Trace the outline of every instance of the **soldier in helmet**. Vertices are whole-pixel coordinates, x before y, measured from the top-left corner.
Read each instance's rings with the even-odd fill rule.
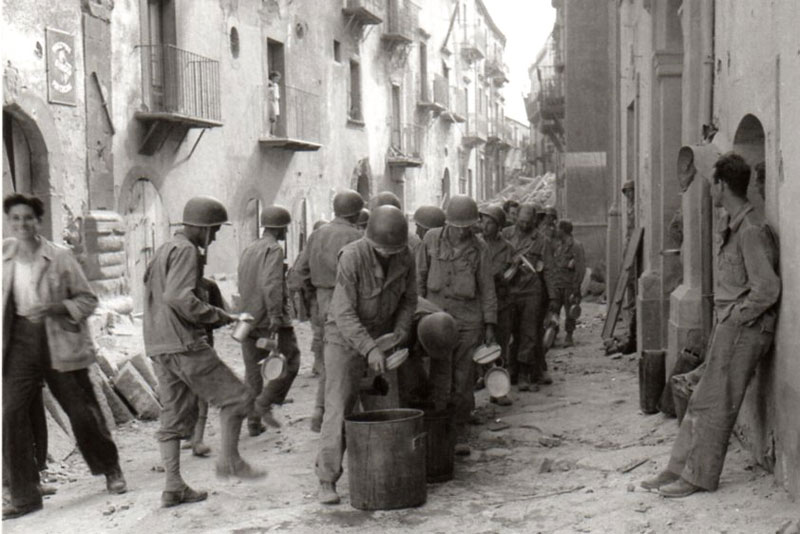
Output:
[[[386,205],[390,205],[402,210],[402,204],[400,199],[397,195],[390,191],[381,191],[371,199],[369,203],[371,209],[381,206]]]
[[[414,264],[408,246],[408,226],[402,211],[392,206],[380,206],[372,210],[365,237],[347,245],[341,251],[334,290],[325,329],[325,406],[316,471],[320,481],[319,501],[324,504],[335,504],[340,501],[334,485],[342,474],[342,460],[344,452],[344,418],[353,412],[358,401],[359,383],[367,365],[378,374],[386,371],[386,357],[375,341],[380,336],[393,332],[398,339],[405,340],[408,336],[412,318],[417,302]]]
[[[366,231],[366,229],[370,215],[370,211],[366,208],[362,208],[359,214],[358,219],[356,224],[358,228],[362,233]]]
[[[345,190],[336,194],[333,202],[334,220],[310,234],[306,247],[295,262],[292,289],[302,288],[314,293],[317,303],[317,316],[320,323],[324,325],[335,285],[339,252],[345,245],[361,238],[362,234],[356,225],[364,206],[363,198],[355,190]],[[311,420],[311,429],[316,432],[320,431],[324,411],[325,379],[324,359],[323,361],[314,409]]]
[[[457,441],[456,453],[462,455],[470,453],[467,443],[467,426],[474,403],[473,387],[476,381],[472,357],[475,348],[483,342],[490,343],[495,341],[494,329],[497,322],[497,303],[494,284],[492,278],[487,248],[484,242],[474,235],[472,228],[479,219],[478,206],[472,198],[462,195],[456,195],[450,199],[446,213],[446,223],[444,227],[431,230],[425,235],[422,247],[416,257],[418,278],[418,292],[453,317],[458,325],[459,339],[453,355],[453,395]]]
[[[409,242],[412,250],[412,254],[415,256],[420,247],[423,238],[430,229],[443,227],[445,223],[445,214],[443,210],[437,206],[431,205],[420,206],[415,212],[413,219],[416,226],[416,234],[409,234]]]
[[[565,310],[565,329],[566,333],[565,346],[570,347],[574,345],[573,335],[576,325],[576,319],[570,312],[571,306],[580,304],[581,296],[581,285],[585,272],[585,256],[582,244],[574,239],[572,235],[573,226],[570,220],[559,220],[557,227],[553,244],[553,273],[552,278],[554,298],[549,302],[549,310],[557,322],[562,306]]]
[[[536,209],[533,204],[523,204],[520,208],[515,226],[504,229],[503,235],[513,247],[512,265],[514,274],[509,279],[510,333],[513,338],[509,353],[512,383],[517,383],[520,391],[538,390],[538,383],[551,384],[552,380],[547,371],[543,343],[543,325],[548,292],[552,289],[548,283],[551,273],[552,252],[549,240],[535,229]]]
[[[246,247],[240,258],[238,272],[238,287],[241,300],[241,310],[254,316],[253,328],[248,338],[242,342],[242,349],[246,381],[256,399],[256,407],[260,417],[255,415],[248,418],[248,429],[251,436],[257,436],[265,430],[264,422],[275,428],[281,427],[270,411],[273,405],[283,403],[299,370],[300,354],[289,314],[285,274],[284,252],[280,242],[285,240],[287,228],[291,221],[290,213],[282,206],[269,206],[264,209],[261,216],[261,225],[264,229],[263,236]],[[257,338],[277,336],[278,350],[286,359],[286,371],[282,377],[271,381],[264,386],[259,363],[269,355],[269,351],[256,346]]]
[[[542,209],[543,216],[539,224],[538,229],[546,238],[552,241],[555,237],[556,229],[556,225],[558,218],[556,207],[546,207]]]
[[[456,323],[453,317],[425,298],[419,297],[408,339],[409,359],[398,368],[398,387],[401,406],[430,409],[441,411],[451,406],[452,352],[458,340],[458,332]],[[429,365],[424,365],[426,357]]]
[[[202,258],[221,226],[227,222],[227,211],[219,201],[211,197],[202,196],[189,199],[183,211],[183,228],[171,239],[158,248],[145,273],[144,341],[147,355],[153,360],[162,406],[159,429],[156,434],[166,475],[166,484],[161,503],[166,507],[205,500],[208,492],[194,490],[185,483],[180,472],[180,439],[191,437],[198,416],[197,397],[220,407],[222,452],[216,467],[217,476],[232,476],[248,479],[263,477],[265,472],[252,467],[239,455],[238,442],[242,421],[252,409],[253,398],[247,388],[221,360],[207,341],[206,328],[223,326],[239,318],[197,297],[201,273]]]
[[[497,318],[497,340],[501,347],[501,357],[508,365],[509,315],[509,290],[508,285],[503,276],[506,270],[510,267],[513,254],[512,246],[500,233],[505,226],[505,213],[500,206],[491,205],[482,208],[480,212],[483,228],[483,239],[487,246],[491,272],[494,282],[498,305]],[[490,402],[505,406],[512,405],[511,399],[505,396],[500,398],[490,397]]]

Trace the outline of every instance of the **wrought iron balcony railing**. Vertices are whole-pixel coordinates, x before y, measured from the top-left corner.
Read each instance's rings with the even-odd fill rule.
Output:
[[[143,101],[146,111],[141,114],[145,119],[149,115],[166,117],[171,114],[176,121],[185,122],[191,126],[220,126],[221,120],[219,62],[169,44],[140,45],[146,57],[146,68],[143,77]]]
[[[471,61],[481,59],[486,56],[486,46],[487,40],[486,29],[477,24],[468,24],[463,27],[463,31],[461,45],[461,50],[466,59]]]
[[[342,11],[347,16],[351,16],[360,23],[364,25],[370,25],[382,23],[386,15],[386,4],[385,0],[346,0],[345,6]]]
[[[409,167],[418,167],[422,165],[422,138],[424,129],[421,125],[409,123],[397,124],[392,126],[392,132],[391,145],[389,149],[388,162],[390,166]]]
[[[271,88],[267,86],[257,86],[256,97],[260,103],[262,127],[260,139],[262,145],[301,151],[319,149],[321,140],[320,135],[321,113],[319,98],[317,94],[292,86],[280,84],[277,101]]]
[[[395,42],[410,43],[414,40],[416,28],[419,26],[419,6],[408,0],[388,0],[388,4],[384,24],[384,31],[382,37],[385,40]]]

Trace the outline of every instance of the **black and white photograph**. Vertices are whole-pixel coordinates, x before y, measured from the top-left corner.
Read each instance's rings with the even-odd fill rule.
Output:
[[[800,231],[800,0],[2,0],[0,38],[3,74],[2,445],[3,514],[0,531],[12,534],[274,533],[589,534],[800,534],[800,300]]]

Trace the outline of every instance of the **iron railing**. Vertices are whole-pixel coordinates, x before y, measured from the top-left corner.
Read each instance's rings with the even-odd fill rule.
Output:
[[[564,118],[565,104],[562,75],[556,67],[549,66],[547,67],[538,67],[538,72],[537,76],[541,79],[537,99],[539,102],[539,110],[543,119]]]
[[[433,90],[433,102],[440,105],[446,109],[449,109],[449,88],[448,79],[437,73],[434,78]]]
[[[394,151],[405,156],[421,159],[423,127],[420,125],[408,123],[398,124],[392,126],[392,135],[391,144]]]
[[[147,58],[147,71],[143,79],[143,100],[149,111],[170,113],[200,120],[221,121],[219,62],[169,44],[140,45]]]
[[[463,89],[456,86],[450,86],[450,103],[449,110],[454,113],[463,118],[466,119],[467,115],[467,98],[466,93]]]
[[[468,24],[463,27],[464,31],[463,32],[461,46],[463,50],[476,57],[485,57],[487,46],[487,38],[486,29],[478,24]]]
[[[345,10],[351,12],[357,12],[362,11],[367,12],[376,17],[383,19],[385,15],[386,5],[386,0],[346,0]]]
[[[475,138],[486,139],[488,132],[488,123],[486,115],[483,113],[470,112],[467,119],[466,136]]]
[[[273,101],[269,86],[257,85],[257,97],[261,104],[262,114],[262,137],[266,138],[270,137],[292,139],[319,143],[320,139],[321,109],[318,95],[314,93],[292,86],[280,84],[279,108],[277,116],[274,114]]]
[[[415,31],[418,25],[420,7],[409,0],[388,0],[387,13],[385,22],[384,33],[386,36],[413,41],[415,37]]]

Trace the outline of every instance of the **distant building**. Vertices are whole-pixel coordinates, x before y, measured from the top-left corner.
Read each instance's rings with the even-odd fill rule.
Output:
[[[609,149],[609,121],[611,90],[608,50],[609,17],[607,4],[600,2],[588,2],[581,0],[553,0],[552,4],[557,10],[555,25],[544,47],[528,71],[532,89],[525,102],[532,128],[532,144],[528,150],[528,158],[538,173],[556,172],[556,206],[559,216],[573,220],[575,237],[585,245],[588,265],[597,269],[605,262],[605,244],[608,210],[607,191],[610,178],[607,167],[607,156]]]
[[[259,235],[258,220],[262,207],[274,203],[286,205],[293,217],[286,244],[290,263],[302,248],[315,220],[332,216],[331,201],[338,188],[356,188],[365,198],[387,189],[399,194],[409,214],[422,204],[444,204],[452,194],[467,193],[483,200],[504,186],[513,132],[505,118],[502,88],[508,77],[503,57],[505,38],[480,0],[343,0],[320,2],[316,0],[216,2],[74,0],[58,3],[5,2],[4,7],[4,192],[15,190],[37,193],[46,200],[45,234],[59,240],[66,230],[91,267],[94,286],[107,299],[133,297],[134,309],[141,309],[142,275],[153,252],[174,230],[186,200],[195,194],[213,194],[226,204],[233,225],[224,227],[210,253],[207,273],[235,273],[239,252]],[[53,96],[52,83],[73,84],[61,95]]]

